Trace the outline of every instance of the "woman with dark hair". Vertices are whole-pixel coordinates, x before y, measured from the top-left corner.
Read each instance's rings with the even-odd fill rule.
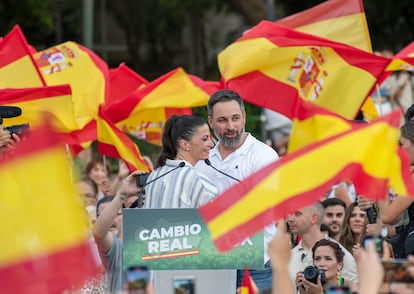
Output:
[[[339,242],[350,252],[354,253],[355,250],[359,248],[363,245],[363,238],[365,237],[366,227],[368,221],[367,216],[365,211],[360,209],[357,202],[353,202],[346,208],[344,219],[340,233]]]
[[[313,264],[319,271],[314,281],[309,279],[309,275],[304,272],[298,272],[296,279],[296,284],[300,293],[315,294],[321,294],[331,287],[348,287],[351,291],[355,291],[357,289],[357,285],[349,281],[345,280],[341,277],[341,273],[343,266],[344,253],[337,242],[327,239],[322,239],[317,241],[312,248],[313,260]]]
[[[146,182],[155,181],[145,186],[146,198],[144,208],[194,208],[206,203],[213,199],[217,193],[217,187],[207,177],[193,167],[199,160],[203,160],[209,158],[209,151],[213,146],[208,125],[201,117],[189,115],[173,115],[167,120],[163,130],[162,139],[162,150],[155,164],[155,170],[151,173]]]
[[[90,160],[87,164],[84,170],[84,175],[89,178],[95,182],[98,188],[98,200],[105,196],[109,196],[111,193],[111,188],[109,178],[111,174],[111,169],[109,164],[104,164],[104,159],[101,157],[97,157]]]

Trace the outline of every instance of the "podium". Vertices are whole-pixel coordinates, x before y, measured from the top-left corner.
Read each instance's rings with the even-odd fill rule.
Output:
[[[124,233],[123,266],[124,271],[131,266],[147,266],[151,273],[151,279],[156,293],[167,294],[183,293],[188,294],[202,294],[206,293],[223,294],[236,293],[236,287],[237,269],[243,269],[247,266],[251,269],[263,269],[264,243],[263,232],[247,239],[232,250],[225,253],[218,252],[213,243],[209,230],[196,209],[192,208],[176,209],[146,209],[123,209],[123,227]]]

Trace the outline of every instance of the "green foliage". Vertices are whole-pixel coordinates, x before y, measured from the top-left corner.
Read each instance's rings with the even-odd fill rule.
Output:
[[[4,37],[17,23],[20,27],[29,43],[39,50],[46,48],[61,42],[71,40],[80,42],[82,30],[81,14],[82,0],[73,0],[69,1],[61,0],[3,0],[0,4],[0,35]],[[57,31],[60,30],[62,39],[58,41]]]
[[[399,51],[414,40],[414,6],[411,0],[390,1],[386,0],[364,0],[364,6],[371,38],[372,44],[374,50],[380,50],[387,49],[391,50],[395,53]]]
[[[35,42],[40,42],[41,39],[53,32],[53,15],[50,1],[46,0],[21,0],[17,1],[13,0],[3,0],[0,4],[0,34],[3,35],[7,34],[16,24],[19,24],[24,32],[28,40]]]

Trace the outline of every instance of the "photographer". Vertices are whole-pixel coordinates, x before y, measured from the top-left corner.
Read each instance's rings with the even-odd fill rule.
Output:
[[[314,264],[312,253],[313,246],[320,240],[325,239],[335,242],[334,240],[327,237],[320,231],[320,225],[323,213],[323,205],[319,202],[317,202],[312,205],[293,212],[287,216],[287,222],[292,233],[297,234],[301,236],[301,241],[292,250],[292,257],[289,263],[289,271],[292,284],[295,284],[298,272],[303,272],[306,267]],[[341,273],[344,279],[357,283],[358,283],[357,271],[355,261],[351,253],[339,244],[339,245],[344,253],[343,266]]]
[[[308,267],[302,272],[298,272],[296,276],[296,286],[300,294],[308,293],[306,294],[315,293],[324,293],[330,287],[347,287],[353,291],[357,289],[356,285],[348,280],[344,280],[341,276],[341,272],[343,267],[343,263],[344,253],[338,243],[326,239],[322,239],[317,241],[312,248],[313,266]]]

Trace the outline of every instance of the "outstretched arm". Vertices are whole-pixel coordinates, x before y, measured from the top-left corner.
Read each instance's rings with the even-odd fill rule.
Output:
[[[136,171],[129,175],[123,182],[121,188],[113,199],[106,208],[102,211],[97,219],[93,229],[93,234],[96,242],[99,249],[102,253],[107,253],[111,247],[113,243],[113,234],[111,234],[109,230],[115,219],[124,202],[126,202],[130,196],[136,195],[140,190],[136,185],[136,181],[135,179],[136,175],[146,173],[143,171]]]

